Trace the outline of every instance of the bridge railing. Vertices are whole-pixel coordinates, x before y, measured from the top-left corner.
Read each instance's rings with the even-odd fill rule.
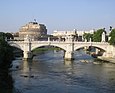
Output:
[[[86,44],[110,44],[107,42],[92,42],[78,41],[66,41],[62,40],[64,41],[56,40],[50,40],[50,41],[48,40],[46,41],[47,40],[43,41],[38,40],[40,41],[36,40],[37,41],[32,40],[32,41],[29,42],[32,43],[49,43],[47,42],[54,43],[73,43]],[[8,42],[12,43],[10,42],[15,43],[23,43],[27,41],[21,40],[7,40],[7,42]]]

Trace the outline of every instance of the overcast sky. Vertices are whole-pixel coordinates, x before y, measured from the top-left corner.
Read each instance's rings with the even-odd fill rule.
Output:
[[[36,19],[38,23],[45,24],[48,30],[48,33],[52,33],[54,29],[55,30],[71,30],[75,29],[80,30],[86,30],[102,28],[109,28],[110,25],[114,27],[115,27],[115,0],[0,0],[0,31],[2,31],[7,32],[7,31],[11,32],[15,32],[19,31],[19,28],[27,23],[31,21],[35,21],[33,20]]]

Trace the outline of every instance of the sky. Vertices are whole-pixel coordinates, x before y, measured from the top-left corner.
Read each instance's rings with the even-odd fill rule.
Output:
[[[115,0],[0,0],[0,32],[18,32],[21,26],[22,26],[30,22],[34,21],[34,19],[36,19],[38,23],[47,25],[46,26],[49,34],[50,34],[55,30],[67,30],[65,31],[70,30],[70,31],[74,29],[81,30],[87,30],[103,28],[109,29],[109,26],[115,27],[115,10],[114,12],[115,6]]]

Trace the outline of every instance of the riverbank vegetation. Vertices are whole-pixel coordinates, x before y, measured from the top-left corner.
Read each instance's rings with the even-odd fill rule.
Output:
[[[13,57],[13,50],[11,46],[5,41],[6,35],[5,33],[1,32],[0,35],[0,69],[7,68],[8,68],[12,65],[11,64]]]
[[[7,36],[8,35],[9,40],[11,35],[12,34],[6,34],[2,32],[0,32],[0,92],[3,93],[13,93],[13,80],[10,74],[9,75],[9,71],[8,71],[11,66],[13,58],[13,50],[11,46],[5,41],[5,39]]]

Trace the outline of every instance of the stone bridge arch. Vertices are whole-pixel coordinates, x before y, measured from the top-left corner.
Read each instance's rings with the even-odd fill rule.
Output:
[[[90,45],[82,45],[75,47],[74,50],[75,51],[85,47],[92,47],[96,48],[100,50],[103,50],[105,53],[107,51],[106,48],[98,46]]]
[[[60,48],[65,51],[66,51],[65,47],[59,45],[53,44],[38,44],[36,45],[32,45],[31,50],[32,51],[37,48],[47,46],[52,46]]]
[[[73,43],[69,42],[60,42],[54,41],[50,42],[48,41],[40,42],[34,41],[36,42],[32,42],[31,45],[31,51],[36,48],[44,46],[55,46],[61,48],[63,51],[64,49],[64,59],[71,60],[73,59]]]
[[[107,44],[98,43],[94,42],[95,43],[83,43],[85,44],[81,43],[83,44],[78,44],[74,45],[74,51],[75,51],[81,48],[88,47],[94,47],[104,51],[105,53],[107,50]]]
[[[11,45],[9,46],[15,47],[23,51],[24,51],[23,45],[22,47],[20,44],[19,44],[15,42],[7,42]]]

